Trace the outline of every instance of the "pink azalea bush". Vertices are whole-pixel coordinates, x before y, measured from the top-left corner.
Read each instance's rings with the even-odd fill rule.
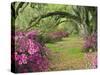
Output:
[[[95,53],[87,53],[86,52],[85,57],[88,63],[88,67],[87,65],[88,68],[93,68],[93,69],[97,68],[97,54]]]
[[[97,49],[97,36],[95,32],[94,34],[92,34],[89,36],[85,37],[84,44],[84,50],[88,52],[91,48],[92,51],[96,51]]]
[[[70,36],[69,35],[69,33],[62,30],[62,32],[60,29],[59,31],[49,32],[45,34],[41,34],[43,35],[39,34],[39,40],[43,43],[41,44],[47,43],[51,43],[56,42],[61,40],[62,38]]]
[[[69,33],[64,31],[55,31],[57,32],[52,32],[48,34],[49,35],[47,36],[51,38],[51,40],[56,41],[58,41],[65,37],[68,37],[69,35]]]
[[[16,69],[15,73],[16,72],[34,72],[47,71],[49,66],[49,62],[47,56],[48,50],[45,45],[41,45],[41,44],[38,40],[38,33],[35,31],[32,31],[28,32],[24,33],[26,32],[15,32],[15,35],[13,39],[15,40],[15,51],[12,50],[12,62],[13,60],[12,64],[14,64]]]
[[[51,37],[55,39],[58,38],[68,37],[69,34],[66,32],[62,31],[55,31],[57,32],[53,32],[48,35],[53,36]]]

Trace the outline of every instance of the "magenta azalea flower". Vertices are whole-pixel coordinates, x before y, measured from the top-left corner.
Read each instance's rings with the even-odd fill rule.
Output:
[[[15,44],[15,48],[16,46],[15,50],[16,49],[14,53],[14,58],[15,56],[13,64],[14,63],[16,63],[16,66],[17,72],[29,72],[27,71],[35,72],[33,71],[37,72],[42,71],[47,71],[48,69],[49,61],[48,63],[48,58],[46,56],[48,50],[45,46],[41,45],[42,44],[38,42],[37,37],[38,39],[37,32],[35,32],[31,31],[33,32],[28,32],[27,34],[20,32],[16,32],[15,37],[16,35]]]

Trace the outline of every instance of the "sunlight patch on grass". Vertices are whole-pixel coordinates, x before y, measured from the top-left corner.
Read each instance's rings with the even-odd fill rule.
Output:
[[[63,38],[62,41],[61,41],[54,43],[49,43],[45,45],[51,50],[52,53],[51,60],[52,58],[51,62],[53,63],[51,67],[55,70],[71,69],[80,69],[84,68],[85,70],[85,64],[84,53],[80,52],[83,50],[81,50],[83,45],[83,41],[82,38],[76,37],[71,37],[67,38]]]

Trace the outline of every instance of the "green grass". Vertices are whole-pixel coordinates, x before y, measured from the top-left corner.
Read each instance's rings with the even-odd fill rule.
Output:
[[[63,38],[62,41],[61,41],[54,43],[49,43],[45,45],[51,50],[51,57],[50,55],[51,61],[50,59],[51,63],[51,67],[50,65],[51,70],[64,70],[68,69],[66,70],[73,69],[85,69],[85,64],[86,66],[85,62],[86,64],[84,57],[84,53],[80,52],[82,51],[83,42],[82,38],[78,37],[71,37],[67,38]]]

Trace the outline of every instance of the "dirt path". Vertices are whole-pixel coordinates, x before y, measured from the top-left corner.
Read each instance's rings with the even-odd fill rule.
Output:
[[[50,57],[51,59],[51,67],[50,65],[51,70],[67,70],[74,69],[72,70],[77,69],[85,69],[86,67],[86,62],[84,57],[84,53],[81,52],[83,41],[81,38],[73,37],[71,38],[65,38],[61,41],[57,42],[53,44],[47,44],[47,45],[51,51],[52,56]]]

